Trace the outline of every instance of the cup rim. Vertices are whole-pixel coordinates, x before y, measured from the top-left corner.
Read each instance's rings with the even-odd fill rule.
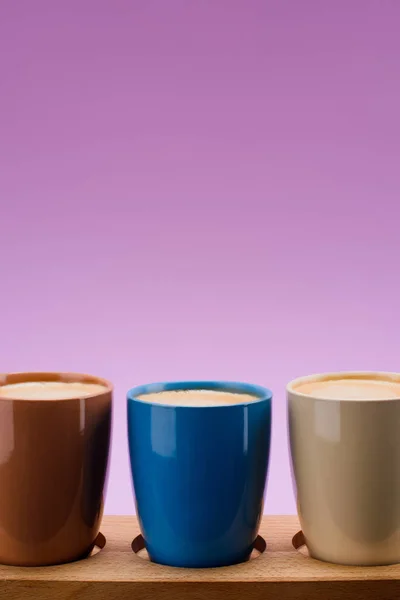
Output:
[[[212,380],[195,380],[191,381],[178,381],[158,382],[136,386],[130,389],[127,393],[127,402],[135,402],[149,406],[157,406],[175,409],[182,409],[186,410],[195,409],[213,409],[220,408],[229,409],[256,404],[263,402],[270,402],[273,396],[272,391],[265,387],[259,385],[234,381]],[[248,394],[256,396],[255,400],[241,402],[233,404],[224,404],[208,406],[203,405],[195,406],[190,406],[149,402],[138,398],[137,396],[152,393],[158,393],[163,391],[188,390],[205,390],[214,391],[222,391],[241,394]]]
[[[64,371],[19,371],[15,372],[0,373],[0,401],[21,402],[32,402],[36,403],[41,402],[51,403],[56,402],[66,402],[74,400],[88,399],[98,397],[109,393],[113,393],[114,388],[112,383],[108,380],[94,375],[83,373]],[[27,398],[7,397],[1,395],[1,386],[17,383],[32,382],[42,382],[40,381],[74,383],[95,383],[101,385],[105,388],[103,392],[97,392],[80,397],[74,396],[65,398],[47,399],[46,400]]]
[[[290,381],[286,387],[286,393],[311,400],[317,400],[327,402],[353,402],[351,403],[361,402],[365,403],[365,400],[359,398],[355,399],[325,398],[303,393],[295,389],[298,385],[306,383],[328,380],[343,379],[357,379],[391,381],[400,384],[400,373],[381,371],[331,371],[333,372],[316,373],[309,375],[296,378]],[[382,398],[371,400],[367,403],[378,402],[400,401],[400,396],[395,398]]]

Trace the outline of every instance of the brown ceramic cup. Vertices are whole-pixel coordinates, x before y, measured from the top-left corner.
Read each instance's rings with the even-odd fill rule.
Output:
[[[71,373],[15,373],[0,376],[0,563],[23,566],[42,566],[74,561],[89,555],[93,548],[98,534],[103,511],[104,492],[107,474],[111,425],[112,399],[112,385],[106,380],[91,376]],[[95,384],[102,387],[92,394],[55,399],[38,397],[27,399],[6,397],[6,385],[27,382],[57,382],[81,384]]]

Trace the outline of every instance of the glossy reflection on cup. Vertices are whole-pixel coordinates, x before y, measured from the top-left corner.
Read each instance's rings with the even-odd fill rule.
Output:
[[[87,375],[70,373],[16,373],[0,376],[0,563],[23,566],[44,566],[72,561],[87,556],[93,548],[100,527],[108,462],[111,422],[112,386],[108,381]],[[97,391],[77,397],[76,386]],[[37,382],[31,388],[27,394],[30,382]],[[71,382],[73,391],[68,395]],[[55,391],[50,390],[54,382]]]
[[[300,378],[291,382],[287,388],[291,456],[299,517],[309,553],[313,558],[346,565],[382,565],[400,562],[400,374],[371,372],[350,372],[325,374]]]
[[[263,500],[269,457],[271,422],[271,391],[257,386],[227,382],[179,382],[145,385],[128,391],[128,425],[130,456],[137,511],[142,533],[150,559],[155,562],[178,567],[215,567],[243,562],[249,558],[258,530],[263,508]],[[206,392],[225,392],[236,395],[235,403],[211,404],[193,399],[199,390]],[[174,392],[186,391],[188,405],[175,405],[171,398],[164,404],[151,395],[170,391]]]

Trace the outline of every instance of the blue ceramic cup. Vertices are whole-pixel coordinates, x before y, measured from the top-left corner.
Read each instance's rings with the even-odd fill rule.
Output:
[[[262,513],[270,447],[272,394],[268,389],[238,382],[192,382],[160,383],[136,387],[128,392],[128,429],[130,457],[137,512],[142,533],[150,559],[155,562],[176,567],[217,567],[243,562],[249,558],[256,538]],[[207,406],[203,404],[186,406],[166,404],[144,399],[144,395],[168,391],[182,391],[204,390],[251,395],[254,399],[236,397],[238,403]]]

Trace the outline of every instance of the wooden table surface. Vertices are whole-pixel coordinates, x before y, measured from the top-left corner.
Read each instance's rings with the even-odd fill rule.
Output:
[[[0,600],[113,600],[242,600],[312,600],[316,599],[331,600],[348,598],[354,600],[400,600],[400,566],[374,567],[342,567],[310,559],[306,553],[293,548],[292,539],[299,529],[297,516],[270,516],[264,518],[259,532],[267,543],[267,550],[248,562],[240,565],[215,569],[178,569],[152,564],[145,556],[145,550],[136,554],[131,550],[131,542],[139,533],[136,517],[109,516],[104,518],[101,530],[107,541],[105,547],[93,556],[81,561],[59,566],[39,568],[23,568],[0,566]]]

